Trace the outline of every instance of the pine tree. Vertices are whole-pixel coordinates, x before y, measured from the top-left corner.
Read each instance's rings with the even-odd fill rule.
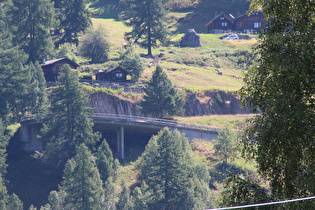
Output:
[[[26,111],[30,110],[30,108],[23,99],[28,95],[28,86],[30,83],[31,78],[27,69],[23,65],[27,61],[27,56],[20,50],[16,47],[12,47],[12,38],[11,34],[8,30],[7,26],[4,22],[0,20],[0,83],[0,116],[3,120],[6,125],[19,121]]]
[[[136,187],[133,192],[133,198],[132,196],[134,207],[133,209],[138,210],[144,210],[148,209],[148,207],[146,203],[145,199],[142,193],[140,188]]]
[[[102,197],[102,204],[101,204],[102,209],[107,210],[115,210],[116,208],[116,201],[118,200],[118,196],[116,188],[116,186],[113,182],[112,177],[109,177],[106,181],[104,185],[104,193]]]
[[[96,163],[103,182],[104,184],[108,178],[113,175],[113,165],[114,161],[112,153],[106,140],[104,139],[99,147],[98,147],[96,156],[97,158]]]
[[[158,40],[162,42],[166,41],[167,33],[165,24],[166,18],[166,13],[161,0],[128,0],[127,2],[128,6],[126,6],[126,13],[131,13],[130,18],[124,23],[128,26],[132,26],[132,31],[125,34],[128,40],[132,39],[136,42],[141,38],[145,39],[145,44],[148,50],[148,55],[152,56],[151,48],[156,45],[157,41]]]
[[[183,96],[172,84],[165,73],[160,66],[158,66],[153,74],[151,79],[144,89],[145,94],[143,98],[144,100],[140,102],[140,106],[141,110],[144,114],[148,114],[154,117],[163,117],[168,114],[168,115],[172,115],[180,113],[184,104]]]
[[[0,209],[5,209],[6,207],[6,205],[8,201],[8,194],[7,189],[4,183],[2,176],[2,174],[0,174]]]
[[[228,158],[231,154],[236,143],[236,136],[235,131],[233,131],[231,127],[227,126],[226,126],[219,132],[218,137],[218,139],[214,141],[214,145],[215,153],[216,155],[223,156],[223,160],[226,164]]]
[[[61,5],[58,13],[60,24],[60,29],[61,29],[65,30],[61,38],[56,43],[57,46],[66,42],[73,43],[73,42],[77,44],[78,46],[78,37],[80,32],[84,32],[91,24],[91,14],[88,9],[88,6],[89,0],[63,0],[59,1],[57,6]]]
[[[6,125],[19,121],[22,116],[26,114],[38,113],[42,108],[46,102],[45,83],[42,70],[38,64],[34,67],[33,63],[28,66],[25,65],[27,57],[22,51],[12,45],[12,34],[9,32],[8,27],[0,16],[0,72],[0,115]],[[0,12],[2,12],[2,8],[0,8]]]
[[[37,61],[41,61],[45,57],[52,55],[53,46],[52,39],[49,32],[49,29],[52,28],[54,20],[54,8],[52,2],[49,0],[11,0],[12,4],[8,12],[9,19],[10,23],[14,36],[14,43],[17,45],[21,45],[22,49],[29,55],[28,61],[34,62]]]
[[[61,185],[61,190],[63,190],[67,193],[66,198],[66,204],[70,204],[74,209],[80,209],[84,210],[93,209],[101,209],[101,195],[103,191],[102,184],[98,170],[95,163],[91,161],[93,160],[92,155],[88,148],[83,144],[79,148],[75,157],[67,162],[66,167],[64,173],[63,181]]]
[[[67,65],[63,65],[60,69],[60,75],[58,78],[58,86],[51,91],[50,100],[51,105],[49,111],[50,113],[47,118],[47,122],[43,125],[41,137],[43,141],[48,143],[44,149],[44,155],[46,160],[53,165],[63,168],[66,161],[74,156],[76,150],[83,142],[89,147],[93,149],[94,145],[99,139],[99,135],[93,132],[93,122],[88,116],[90,113],[90,109],[86,107],[88,97],[82,90],[82,86],[78,81],[78,74]]]
[[[6,159],[7,155],[6,152],[6,148],[9,142],[9,140],[8,136],[5,135],[5,128],[2,122],[1,117],[0,120],[0,176],[4,176],[6,173],[6,166],[7,168]]]
[[[122,191],[119,196],[119,200],[116,205],[116,208],[120,210],[127,210],[132,208],[132,206],[130,198],[130,192],[129,188],[125,182],[126,181],[123,181],[122,186]]]
[[[67,206],[65,202],[66,196],[66,192],[62,190],[57,191],[59,192],[55,191],[51,191],[48,197],[48,199],[49,203],[44,206],[41,207],[40,210],[55,210],[66,209],[70,209],[69,207],[70,205]]]
[[[23,210],[23,202],[19,199],[17,195],[13,193],[13,194],[9,196],[8,203],[6,209],[9,210]]]
[[[157,136],[153,136],[146,147],[144,154],[141,157],[138,162],[141,173],[140,177],[148,184],[148,189],[152,191],[148,200],[148,205],[150,209],[190,209],[197,204],[198,199],[204,201],[199,206],[205,207],[205,204],[209,198],[208,194],[202,195],[195,182],[200,179],[195,176],[196,168],[191,149],[186,138],[177,131],[171,132],[167,127],[159,132]],[[209,191],[209,189],[206,184],[204,190]],[[208,180],[204,176],[203,180]]]
[[[41,67],[38,62],[34,63],[36,64],[30,63],[29,68],[28,66],[32,79],[31,77],[31,82],[29,86],[28,95],[30,95],[30,105],[32,108],[32,114],[43,114],[46,108],[47,104],[46,83],[43,71]]]

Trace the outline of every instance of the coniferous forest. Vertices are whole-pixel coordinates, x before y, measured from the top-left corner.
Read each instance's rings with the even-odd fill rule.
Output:
[[[34,210],[83,209],[135,209],[205,209],[263,203],[313,197],[315,193],[315,3],[311,0],[283,0],[279,1],[251,0],[124,0],[0,0],[0,209],[7,210],[30,209]],[[142,148],[122,160],[101,132],[95,131],[92,116],[94,110],[87,106],[91,94],[99,91],[136,101],[139,112],[146,117],[177,120],[187,117],[187,101],[193,94],[202,101],[209,91],[217,91],[209,103],[223,105],[228,103],[221,96],[218,87],[225,91],[238,96],[241,104],[254,113],[245,121],[233,121],[220,126],[217,139],[207,141],[198,139],[189,142],[183,133],[166,127],[147,139],[137,139],[134,148]],[[178,34],[184,34],[183,30],[194,25],[198,29],[206,25],[202,21],[210,10],[213,14],[208,17],[215,18],[220,11],[234,14],[263,11],[267,26],[257,35],[247,35],[252,41],[220,40],[218,35],[201,34],[201,38],[209,38],[205,48],[182,49],[178,44]],[[112,89],[93,86],[96,70],[118,67],[124,68],[128,74],[128,81],[135,87],[143,89],[141,94],[126,93]],[[22,118],[35,116],[42,123],[37,137],[43,144],[42,151],[23,151],[19,137]],[[64,57],[81,64],[80,69],[72,69],[70,65],[61,66],[54,84],[46,82],[41,63]],[[314,209],[315,198],[301,201],[258,207],[254,209]],[[109,33],[120,23],[124,23],[118,31],[123,39],[123,43]],[[208,73],[218,86],[212,86],[201,84]],[[109,16],[113,29],[104,28],[100,23]],[[190,80],[185,80],[183,75],[190,76]],[[86,81],[92,81],[92,85],[86,85]],[[209,45],[217,45],[210,50]]]

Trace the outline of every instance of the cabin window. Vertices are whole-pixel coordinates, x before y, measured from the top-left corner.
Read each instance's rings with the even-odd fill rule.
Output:
[[[254,22],[254,28],[258,28],[261,27],[261,22]]]
[[[118,78],[122,78],[123,76],[123,74],[121,73],[116,73],[116,77]]]
[[[221,20],[224,20],[224,17],[220,17]]]
[[[222,22],[222,26],[227,26],[227,22]]]

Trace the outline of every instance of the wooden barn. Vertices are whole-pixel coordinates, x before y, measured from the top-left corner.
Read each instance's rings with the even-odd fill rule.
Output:
[[[216,34],[223,33],[227,33],[232,32],[232,26],[234,19],[234,18],[231,14],[229,15],[228,16],[223,13],[220,14],[210,21],[205,25],[207,28],[208,33],[212,33]]]
[[[103,81],[123,82],[126,82],[126,80],[128,72],[123,68],[119,66],[105,71],[99,70],[96,74],[96,80]]]
[[[73,69],[75,69],[80,66],[79,65],[73,61],[65,57],[64,58],[56,59],[57,60],[44,61],[41,65],[42,70],[43,70],[46,81],[47,82],[54,82],[56,81],[59,74],[59,70],[62,65],[67,64]]]
[[[239,33],[256,34],[265,27],[266,20],[265,19],[263,13],[259,11],[260,12],[255,12],[249,15],[245,14],[242,15],[236,18],[233,23],[233,31]]]

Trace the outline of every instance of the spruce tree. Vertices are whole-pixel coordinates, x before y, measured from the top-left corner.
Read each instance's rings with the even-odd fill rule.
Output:
[[[214,145],[215,153],[216,155],[223,156],[223,162],[227,163],[228,158],[232,153],[234,148],[236,145],[236,136],[235,131],[233,131],[231,127],[227,126],[226,126],[219,132],[218,137],[218,139],[214,141]]]
[[[140,106],[141,110],[144,114],[148,114],[154,117],[163,117],[167,115],[172,115],[181,113],[183,105],[184,105],[184,101],[182,93],[177,90],[172,84],[165,73],[160,66],[157,66],[155,71],[153,74],[151,79],[145,87],[144,90],[145,95],[143,97],[144,100],[140,102]]]
[[[93,158],[91,153],[87,147],[82,143],[77,150],[77,153],[75,157],[67,162],[66,167],[64,173],[63,181],[61,185],[61,190],[63,190],[67,193],[66,196],[66,204],[71,205],[72,208],[77,209],[87,210],[92,209],[101,209],[101,195],[103,191],[102,184],[98,170],[95,163],[91,161]]]
[[[191,149],[186,138],[177,131],[171,132],[167,127],[159,132],[157,136],[153,136],[146,147],[145,151],[139,160],[140,176],[148,185],[148,189],[152,191],[148,200],[148,205],[150,209],[190,209],[194,206],[198,206],[204,208],[209,198],[209,193],[202,194],[200,189],[197,186],[197,180],[207,180],[209,176],[201,179],[195,176],[196,168],[195,161],[193,157]],[[203,188],[203,192],[208,192],[209,190],[206,184]],[[203,200],[203,202],[197,204],[197,200]],[[207,182],[201,182],[204,184]]]
[[[9,142],[9,137],[5,135],[5,127],[2,122],[1,117],[0,119],[0,176],[4,176],[6,173],[6,166],[7,168],[6,159],[7,155],[6,152],[6,148]]]
[[[23,210],[23,202],[19,199],[17,195],[13,193],[13,194],[9,196],[8,203],[6,209],[9,210]]]
[[[104,139],[99,147],[98,147],[96,156],[97,158],[96,163],[103,182],[104,184],[108,178],[113,175],[113,165],[114,161],[112,153],[106,140]]]
[[[6,205],[8,201],[8,194],[7,189],[4,183],[3,178],[1,173],[0,176],[0,209],[5,209],[6,207]]]
[[[127,210],[132,208],[132,206],[130,198],[130,192],[129,188],[126,183],[127,182],[123,181],[122,186],[122,190],[120,194],[119,195],[119,200],[116,205],[116,208],[120,210]]]
[[[112,177],[109,177],[104,184],[104,193],[102,196],[102,203],[101,205],[102,209],[107,210],[115,210],[116,208],[116,203],[118,199],[118,194],[116,189],[116,185],[113,182],[113,181]]]
[[[30,63],[28,67],[31,75],[31,82],[29,86],[28,95],[30,95],[30,105],[32,108],[32,114],[36,114],[36,115],[44,113],[47,105],[47,104],[46,83],[43,71],[41,67],[38,62],[34,62],[36,64]]]
[[[0,16],[0,92],[0,115],[6,125],[20,121],[21,117],[26,114],[35,114],[40,112],[45,104],[46,103],[45,82],[41,67],[37,63],[35,66],[31,63],[30,65],[25,65],[28,56],[16,47],[13,47],[12,40],[12,35],[8,29],[8,24],[7,26]],[[0,8],[1,12],[4,10]]]
[[[125,34],[128,40],[132,39],[136,42],[142,38],[145,39],[145,44],[148,50],[148,55],[152,57],[152,52],[151,48],[157,44],[157,40],[163,42],[166,40],[167,34],[165,22],[166,22],[166,12],[163,6],[163,0],[128,0],[127,2],[128,6],[126,6],[126,13],[130,13],[130,18],[124,23],[128,26],[132,26],[132,31]]]
[[[49,115],[45,118],[48,120],[44,124],[41,130],[41,139],[47,143],[44,149],[44,157],[49,163],[62,169],[66,161],[74,156],[76,149],[84,142],[89,148],[93,149],[95,144],[99,139],[99,135],[93,132],[93,121],[87,116],[91,113],[90,108],[86,107],[88,96],[82,91],[82,86],[78,81],[78,73],[70,68],[67,64],[60,68],[60,74],[58,78],[58,86],[51,91],[50,98],[50,102]]]
[[[12,4],[8,12],[9,20],[14,36],[14,41],[15,45],[21,45],[22,49],[29,55],[28,60],[32,62],[38,61],[42,61],[43,57],[52,56],[53,45],[51,36],[48,30],[52,28],[54,20],[54,10],[53,3],[49,0],[11,0]]]
[[[64,32],[59,40],[57,40],[56,45],[59,46],[60,44],[64,44],[65,42],[74,43],[78,44],[78,37],[80,32],[84,32],[91,24],[91,14],[89,10],[88,11],[88,6],[89,0],[58,0],[56,6],[59,7],[58,11],[58,15],[60,23],[60,29],[64,29]]]
[[[12,36],[8,29],[8,26],[4,22],[0,20],[0,83],[0,116],[3,120],[5,125],[19,121],[24,114],[32,108],[27,104],[26,104],[24,99],[29,97],[28,94],[28,86],[31,81],[31,77],[29,73],[28,69],[23,66],[26,63],[27,57],[18,47],[13,47],[12,42]]]
[[[148,207],[146,203],[146,201],[142,193],[140,188],[138,187],[136,187],[133,192],[133,194],[132,198],[134,206],[133,209],[138,210],[144,210],[148,209]]]

